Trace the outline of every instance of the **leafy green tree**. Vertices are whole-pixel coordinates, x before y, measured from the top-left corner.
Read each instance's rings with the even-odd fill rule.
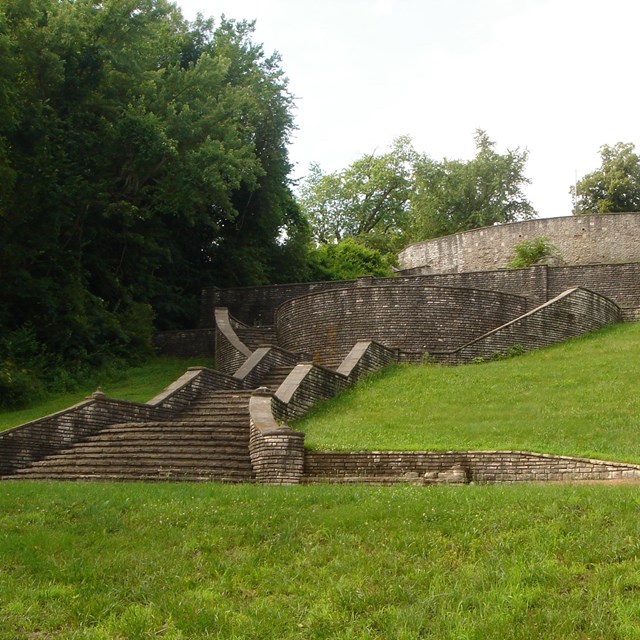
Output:
[[[495,144],[484,131],[477,130],[475,135],[476,155],[470,161],[448,160],[436,161],[424,156],[418,162],[416,168],[415,190],[411,202],[411,211],[407,234],[409,240],[416,241],[441,236],[483,226],[529,219],[536,216],[522,189],[530,181],[523,175],[528,153],[518,149],[501,154],[495,152]]]
[[[376,246],[384,250],[394,250],[394,242],[401,235],[406,223],[413,178],[413,168],[417,155],[412,146],[410,138],[405,136],[395,140],[390,151],[382,155],[368,154],[357,160],[344,170],[325,174],[317,164],[313,165],[299,192],[299,202],[312,227],[315,240],[319,243],[336,243],[348,237],[357,238],[365,244]]]
[[[197,317],[197,301],[203,284],[259,284],[285,271],[282,264],[288,260],[288,273],[304,270],[308,228],[293,198],[289,182],[288,139],[293,129],[292,100],[277,56],[268,57],[252,40],[253,24],[222,19],[217,25],[210,20],[185,21],[176,6],[165,0],[2,0],[0,7],[0,273],[0,364],[15,360],[14,340],[27,327],[36,352],[68,369],[99,365],[112,358],[130,358],[148,351],[154,315],[158,327],[186,326]]]
[[[636,154],[634,144],[618,142],[614,146],[604,145],[600,148],[601,164],[600,168],[586,175],[571,188],[571,192],[573,200],[573,211],[574,215],[614,212],[631,212],[640,210],[640,157]]]

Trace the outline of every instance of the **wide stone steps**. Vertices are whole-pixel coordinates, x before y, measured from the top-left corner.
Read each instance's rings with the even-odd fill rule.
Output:
[[[220,391],[210,393],[195,400],[190,408],[179,415],[177,420],[163,422],[125,423],[112,425],[67,449],[15,472],[14,478],[73,480],[86,479],[127,480],[211,480],[227,482],[251,482],[254,478],[249,451],[249,407],[250,391]]]
[[[142,468],[139,464],[133,467],[113,466],[94,466],[87,464],[73,468],[50,470],[34,470],[28,475],[15,474],[1,479],[6,480],[34,479],[39,480],[92,480],[115,481],[211,481],[227,483],[238,483],[255,482],[253,475],[244,470],[240,470],[236,467],[224,468],[219,465],[212,469],[203,468],[199,470],[192,467],[182,468],[178,467]]]

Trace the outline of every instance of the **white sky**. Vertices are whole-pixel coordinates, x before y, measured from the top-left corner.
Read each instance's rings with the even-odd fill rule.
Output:
[[[363,154],[385,149],[397,135],[410,134],[417,150],[435,158],[468,159],[474,155],[473,135],[476,128],[485,129],[499,150],[526,148],[531,152],[525,174],[533,181],[527,193],[541,217],[571,214],[569,188],[576,178],[599,167],[599,146],[620,141],[640,143],[638,127],[640,1],[631,0],[177,0],[188,19],[200,12],[207,16],[257,20],[254,40],[263,44],[266,52],[279,51],[292,93],[297,97],[296,121],[298,130],[290,150],[296,177],[304,176],[312,160],[328,171],[341,169]]]

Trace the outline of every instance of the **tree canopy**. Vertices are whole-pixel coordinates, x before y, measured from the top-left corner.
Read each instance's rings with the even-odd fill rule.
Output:
[[[469,161],[449,160],[436,161],[425,156],[421,157],[416,167],[415,188],[412,199],[408,235],[413,242],[490,225],[534,218],[535,212],[522,189],[530,181],[525,177],[524,170],[528,156],[527,151],[509,150],[504,154],[497,153],[493,142],[483,130],[477,130],[475,136],[476,156]]]
[[[357,160],[344,170],[325,174],[318,165],[313,165],[299,192],[299,202],[311,225],[315,240],[319,245],[342,242],[347,237],[391,255],[407,243],[483,226],[532,218],[536,214],[522,189],[529,182],[524,173],[528,153],[518,149],[501,154],[495,150],[495,144],[484,131],[478,130],[475,134],[476,154],[470,161],[435,159],[415,151],[409,137],[397,138],[389,152],[380,155],[368,154]]]
[[[411,140],[406,136],[395,139],[389,152],[379,155],[373,153],[364,155],[342,170],[331,173],[324,173],[318,164],[313,164],[300,190],[299,202],[311,225],[315,240],[320,244],[337,243],[347,237],[358,238],[365,244],[382,244],[388,247],[405,229],[413,180],[413,170],[417,155],[411,144]]]
[[[258,284],[298,277],[305,266],[308,229],[290,190],[287,145],[293,127],[293,101],[277,56],[267,56],[252,39],[253,24],[228,20],[185,20],[175,6],[165,0],[2,0],[0,7],[0,221],[0,385],[17,372],[20,344],[29,344],[27,351],[47,354],[48,362],[99,364],[107,355],[127,357],[147,350],[154,316],[158,327],[186,326],[196,315],[200,289],[205,285]]]
[[[612,146],[604,145],[600,148],[601,166],[578,181],[571,189],[573,200],[573,213],[577,215],[612,212],[628,212],[640,210],[640,158],[636,152],[634,144],[619,142]]]

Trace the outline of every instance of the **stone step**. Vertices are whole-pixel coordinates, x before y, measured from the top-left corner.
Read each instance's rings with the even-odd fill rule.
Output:
[[[284,366],[282,367],[275,367],[260,381],[260,386],[265,386],[275,391],[284,381],[292,370],[293,366]]]
[[[271,326],[267,326],[263,327],[237,327],[236,332],[241,341],[252,351],[263,345],[273,345],[277,344],[275,328]]]
[[[167,446],[173,443],[178,444],[189,442],[208,442],[213,443],[226,440],[241,441],[249,441],[249,428],[240,431],[236,428],[229,427],[228,429],[191,429],[178,432],[170,432],[134,430],[120,433],[101,433],[93,436],[82,442],[76,443],[77,448],[90,443],[119,442],[157,442]]]
[[[112,469],[108,471],[95,469],[70,469],[65,471],[51,472],[43,470],[24,475],[4,476],[1,480],[76,480],[91,481],[95,480],[112,481],[208,481],[238,483],[243,482],[256,482],[253,474],[224,469],[218,471],[207,470],[201,471],[197,470],[167,469],[137,471],[133,471],[129,469]]]
[[[150,443],[145,446],[126,444],[116,446],[112,445],[92,444],[67,450],[64,452],[52,455],[41,461],[34,462],[33,465],[44,464],[50,461],[96,457],[100,456],[118,458],[128,457],[133,458],[149,458],[198,460],[229,457],[236,459],[249,459],[248,449],[246,443],[227,443],[213,447],[199,444],[190,446],[174,447],[164,447]]]
[[[342,362],[342,359],[324,359],[318,363],[330,369],[335,370],[339,367]]]
[[[214,406],[198,405],[181,412],[179,416],[180,422],[188,422],[192,416],[215,416],[215,420],[217,423],[218,418],[235,420],[247,417],[249,416],[248,407],[241,410],[228,410]]]
[[[91,457],[92,456],[76,458],[69,456],[64,458],[39,461],[28,468],[17,470],[17,474],[24,475],[34,471],[45,469],[52,471],[56,469],[74,469],[81,468],[85,470],[94,469],[111,469],[115,468],[132,469],[165,468],[188,469],[205,469],[209,470],[228,469],[244,472],[252,470],[250,459],[239,459],[225,458],[217,459],[205,458],[196,460],[188,458],[183,459],[179,458],[151,457]]]

